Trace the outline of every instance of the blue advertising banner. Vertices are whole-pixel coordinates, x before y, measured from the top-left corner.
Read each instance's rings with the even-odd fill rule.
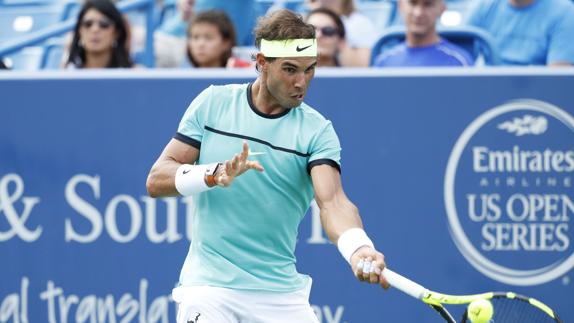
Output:
[[[359,208],[367,232],[386,257],[389,267],[429,288],[454,295],[506,289],[537,298],[555,309],[566,322],[574,321],[574,287],[571,277],[574,264],[573,228],[574,203],[574,72],[539,69],[493,70],[319,71],[305,101],[332,121],[342,143],[342,176],[346,193]],[[174,322],[176,307],[170,296],[191,239],[193,201],[188,198],[149,198],[144,184],[150,167],[171,137],[190,101],[209,84],[246,83],[257,77],[253,72],[201,72],[118,71],[80,73],[0,74],[0,287],[0,322]],[[442,322],[431,308],[397,291],[357,282],[347,264],[323,233],[316,205],[312,205],[300,228],[297,252],[299,271],[313,276],[311,303],[321,323]],[[452,309],[459,318],[464,308]]]

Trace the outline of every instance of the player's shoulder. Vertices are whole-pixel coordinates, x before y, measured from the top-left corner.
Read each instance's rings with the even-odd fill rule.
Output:
[[[246,95],[247,88],[247,84],[226,84],[224,85],[211,85],[204,90],[200,96],[203,96],[202,102],[204,102],[204,108],[211,111],[221,109],[225,109],[231,106],[230,102],[237,102],[237,99],[241,97]]]
[[[217,115],[217,111],[220,111],[228,109],[233,105],[229,103],[236,101],[236,98],[244,95],[248,84],[228,84],[224,85],[211,85],[206,88],[199,94],[198,94],[188,108],[189,113],[207,113],[210,115]]]
[[[318,111],[312,107],[305,103],[303,103],[297,108],[296,112],[300,114],[307,124],[312,125],[311,127],[318,126],[319,126],[328,122],[330,121]]]
[[[234,84],[214,85],[210,85],[207,89],[211,92],[210,94],[216,98],[221,99],[228,99],[236,97],[242,95],[244,95],[247,90],[248,83],[243,84]]]

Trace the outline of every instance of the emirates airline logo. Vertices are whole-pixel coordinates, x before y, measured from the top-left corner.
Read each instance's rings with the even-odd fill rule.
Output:
[[[490,109],[471,122],[458,139],[450,155],[445,176],[444,194],[450,232],[455,244],[468,262],[485,275],[500,282],[516,285],[534,285],[549,282],[570,271],[574,266],[574,247],[571,243],[574,237],[571,225],[574,219],[574,117],[562,109],[541,101],[523,100],[512,102]]]

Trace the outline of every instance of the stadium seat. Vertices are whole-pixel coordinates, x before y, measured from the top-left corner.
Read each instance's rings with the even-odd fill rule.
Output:
[[[481,29],[469,26],[460,26],[451,28],[442,28],[438,30],[440,36],[449,41],[466,50],[471,56],[475,62],[483,60],[486,65],[498,65],[501,61],[497,50],[495,47],[490,35]],[[384,51],[393,47],[405,39],[405,30],[404,26],[393,26],[385,30],[383,34],[372,48],[370,65],[372,66],[379,55]]]
[[[12,6],[30,6],[49,5],[54,4],[63,0],[0,0],[0,10],[5,7]]]
[[[4,57],[4,61],[9,68],[13,70],[30,71],[39,70],[43,52],[43,48],[40,46],[35,46],[33,47],[27,47],[14,54]]]
[[[390,26],[395,19],[396,14],[397,10],[397,1],[388,0],[386,1],[361,1],[357,2],[357,11],[369,18],[373,23],[378,31],[382,31],[386,28]]]
[[[177,9],[177,5],[175,1],[169,0],[171,1],[164,1],[164,2],[163,6],[157,7],[155,12],[158,13],[157,21],[156,23],[156,27],[160,26],[166,21],[172,17],[179,14]]]
[[[70,2],[66,2],[62,10],[62,14],[60,18],[60,21],[64,21],[70,19],[76,19],[81,9],[81,3],[76,1],[72,1]]]
[[[19,37],[46,27],[58,22],[62,17],[64,5],[62,4],[52,4],[50,5],[4,5],[0,6],[0,42],[10,39]]]
[[[43,52],[40,64],[40,69],[45,69],[52,70],[61,68],[62,58],[64,52],[65,42],[63,38],[55,38],[50,40],[44,45]]]

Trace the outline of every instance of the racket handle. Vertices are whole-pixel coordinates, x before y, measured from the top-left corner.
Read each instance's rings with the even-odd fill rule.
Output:
[[[422,299],[426,294],[428,290],[422,286],[415,282],[387,268],[383,268],[382,274],[391,286],[417,299]]]

